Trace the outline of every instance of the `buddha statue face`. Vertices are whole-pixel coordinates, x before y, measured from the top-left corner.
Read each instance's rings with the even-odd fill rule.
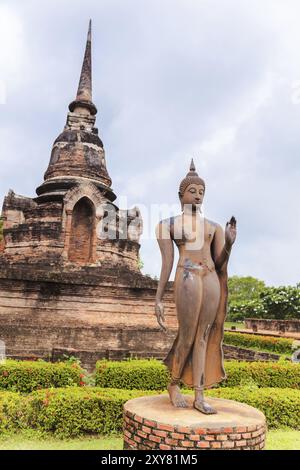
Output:
[[[205,190],[205,183],[203,179],[199,177],[198,173],[196,171],[194,163],[192,158],[190,166],[190,170],[185,177],[181,182],[179,186],[179,196],[183,210],[186,205],[186,209],[191,208],[193,212],[200,208],[202,204],[204,196]]]
[[[195,183],[190,183],[186,188],[182,196],[180,194],[180,201],[183,208],[186,204],[187,205],[192,208],[193,212],[194,211],[198,208],[197,207],[201,206],[204,198],[205,189],[203,185]]]

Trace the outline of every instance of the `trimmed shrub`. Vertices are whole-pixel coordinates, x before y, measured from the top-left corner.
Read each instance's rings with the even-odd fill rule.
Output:
[[[114,361],[98,361],[96,365],[96,378],[95,385],[101,387],[108,387],[124,389],[160,390],[166,389],[170,376],[168,369],[162,362],[155,359],[136,359],[138,360]]]
[[[122,412],[124,403],[130,399],[155,393],[148,391],[90,388],[69,387],[65,389],[53,389],[36,391],[24,398],[26,402],[26,422],[28,427],[45,432],[51,432],[61,438],[65,438],[94,433],[99,434],[107,434],[122,431],[123,419]],[[218,397],[233,400],[248,404],[260,410],[266,415],[268,426],[272,429],[287,426],[296,429],[300,429],[300,395],[298,390],[269,388],[259,389],[253,387],[245,386],[233,388],[224,388],[206,391],[207,396]]]
[[[298,364],[287,362],[283,363],[265,362],[247,362],[229,361],[225,363],[225,367],[227,379],[219,385],[222,387],[232,387],[247,383],[247,381],[254,383],[261,388],[266,387],[287,388],[300,389],[300,365]]]
[[[89,434],[107,434],[122,431],[123,419],[123,406],[125,402],[133,398],[154,394],[153,391],[109,389],[82,387],[67,387],[69,388],[50,389],[35,391],[26,396],[17,393],[5,391],[0,391],[0,432],[15,431],[26,428],[38,430],[42,432],[51,433],[61,438],[66,438]],[[228,399],[248,404],[260,410],[265,414],[269,428],[276,428],[289,427],[300,430],[300,395],[298,390],[273,388],[259,388],[250,385],[241,387],[215,389],[206,391],[206,396]]]
[[[167,369],[162,362],[154,359],[152,360],[140,360],[118,361],[114,362],[106,361],[98,361],[96,368],[96,385],[102,387],[121,388],[145,390],[164,390],[168,383],[170,377]],[[249,362],[225,361],[225,368],[228,379],[220,384],[220,386],[230,387],[239,385],[249,379],[254,382],[260,387],[281,387],[300,388],[300,365],[288,362],[281,363],[265,362]]]
[[[263,388],[257,389],[249,387],[237,387],[235,388],[224,388],[208,391],[206,395],[213,397],[218,397],[233,400],[240,402],[245,403],[258,409],[265,414],[267,422],[269,428],[275,428],[290,427],[294,429],[300,429],[300,395],[299,390],[274,388]]]
[[[29,393],[34,390],[42,388],[71,386],[76,385],[83,385],[83,371],[77,363],[69,364],[61,362],[55,363],[51,363],[43,361],[27,361],[7,360],[0,364],[0,389],[4,389],[24,393]]]
[[[26,416],[24,402],[24,397],[18,393],[14,392],[6,391],[0,391],[0,432],[2,433],[6,431],[14,431],[20,429],[25,426],[26,421],[25,416]]]
[[[292,346],[294,341],[293,339],[285,338],[269,337],[257,335],[240,333],[236,332],[230,332],[224,331],[224,344],[233,345],[235,346],[249,348],[249,349],[254,348],[261,350],[271,351],[275,353],[291,355],[293,350]]]
[[[52,432],[59,437],[72,437],[92,433],[107,434],[115,432],[121,432],[123,423],[123,404],[132,398],[151,394],[151,392],[132,390],[133,391],[107,388],[103,389],[88,387],[69,387],[69,388],[42,390],[34,392],[26,397],[27,401],[26,407],[27,411],[27,426],[41,431]]]

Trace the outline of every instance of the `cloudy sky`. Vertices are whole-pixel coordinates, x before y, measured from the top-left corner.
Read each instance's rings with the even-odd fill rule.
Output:
[[[84,50],[88,19],[93,19],[93,71],[94,101],[98,108],[97,124],[105,146],[108,170],[113,180],[113,187],[118,196],[127,196],[128,206],[141,205],[145,220],[145,232],[141,252],[145,272],[158,276],[160,269],[160,255],[151,225],[148,221],[150,204],[177,204],[178,183],[185,176],[192,156],[199,174],[206,180],[205,216],[224,225],[233,213],[238,221],[238,237],[231,260],[230,274],[251,275],[264,280],[271,285],[294,284],[300,280],[299,154],[300,148],[300,2],[296,0],[45,0],[0,0],[0,200],[11,187],[18,194],[34,196],[36,187],[41,183],[49,160],[52,143],[64,126],[69,102],[74,99]]]

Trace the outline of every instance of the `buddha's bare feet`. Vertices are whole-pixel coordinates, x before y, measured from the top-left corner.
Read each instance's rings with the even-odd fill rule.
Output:
[[[198,399],[199,400],[195,400],[193,404],[194,408],[201,412],[205,414],[215,414],[218,412],[213,408],[206,402]]]
[[[189,406],[188,405],[185,399],[181,393],[180,394],[180,389],[178,385],[174,384],[175,385],[169,384],[167,389],[168,389],[170,400],[173,405],[174,406],[180,408],[186,408]]]

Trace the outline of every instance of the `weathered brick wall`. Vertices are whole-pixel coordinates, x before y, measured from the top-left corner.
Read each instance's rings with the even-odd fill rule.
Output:
[[[101,206],[105,200],[98,189],[90,183],[75,184],[75,188],[66,188],[64,197],[60,195],[60,200],[48,200],[44,194],[36,199],[38,203],[32,199],[19,196],[12,193],[5,198],[2,214],[4,222],[3,232],[6,247],[2,249],[3,262],[9,262],[13,264],[24,263],[32,264],[36,263],[45,264],[60,264],[67,272],[70,263],[89,264],[100,264],[104,267],[120,266],[138,272],[139,245],[138,239],[120,238],[118,226],[114,238],[104,237],[98,233],[98,225],[101,218],[97,218],[95,214],[100,211]],[[74,208],[65,210],[71,197],[75,199]],[[129,216],[128,223],[132,220]]]
[[[282,333],[287,332],[300,332],[300,320],[295,319],[293,320],[286,320],[264,319],[245,319],[245,324],[247,328],[251,329],[256,332],[260,330],[266,330],[280,332]]]
[[[93,368],[96,360],[102,358],[123,359],[127,357],[149,357],[164,358],[170,347],[176,334],[177,322],[171,282],[164,298],[166,322],[169,329],[168,334],[162,333],[157,324],[154,310],[157,282],[145,276],[134,274],[130,271],[104,270],[102,266],[98,268],[80,268],[73,266],[74,271],[54,270],[45,271],[44,266],[25,266],[14,269],[2,265],[0,273],[0,338],[6,342],[8,355],[21,358],[41,357],[57,359],[65,354],[79,357],[87,368]],[[226,359],[249,360],[278,360],[278,355],[269,353],[262,353],[232,346],[224,345],[224,354]]]
[[[164,357],[174,337],[174,329],[176,325],[175,309],[172,290],[167,291],[165,299],[167,324],[172,331],[167,336],[159,330],[154,313],[156,282],[143,276],[118,276],[118,274],[103,276],[101,267],[97,276],[95,270],[74,272],[68,276],[64,273],[56,273],[57,279],[53,281],[53,273],[47,274],[52,279],[44,280],[38,279],[40,275],[36,269],[27,269],[27,273],[15,271],[15,276],[19,274],[20,280],[9,278],[9,270],[0,277],[0,338],[6,342],[7,355],[21,358],[36,357],[52,358],[71,351],[71,355],[79,355],[90,369],[98,358],[107,357],[122,358],[131,356],[144,357]]]
[[[54,202],[38,205],[32,199],[17,196],[13,193],[8,195],[4,201],[2,214],[4,221],[3,228],[3,232],[5,243],[5,249],[2,255],[4,258],[2,262],[17,264],[18,263],[32,263],[39,259],[43,260],[44,264],[57,261],[60,257],[63,249],[63,241],[61,231],[61,225],[62,203]],[[19,213],[18,217],[15,215],[13,220],[12,215]]]
[[[269,353],[261,352],[244,348],[224,344],[223,347],[224,355],[226,359],[238,360],[253,361],[279,361],[280,355]]]

